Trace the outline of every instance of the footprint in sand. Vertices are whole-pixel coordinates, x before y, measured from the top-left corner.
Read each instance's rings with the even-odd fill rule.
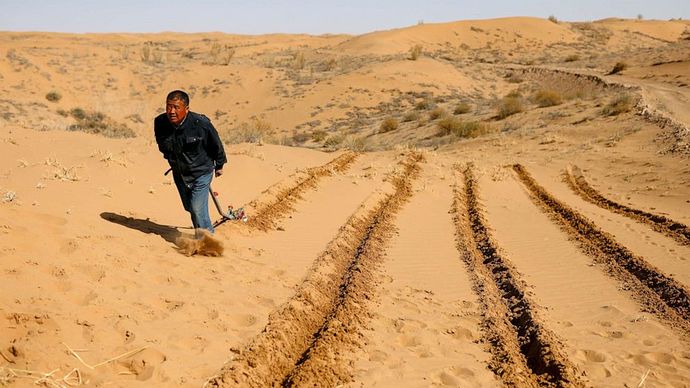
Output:
[[[233,326],[248,327],[252,326],[257,323],[257,317],[251,314],[238,314],[230,317],[230,321]]]

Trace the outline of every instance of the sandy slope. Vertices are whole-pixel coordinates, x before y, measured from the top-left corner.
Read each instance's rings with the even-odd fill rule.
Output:
[[[355,36],[183,34],[115,34],[89,35],[0,32],[0,219],[0,385],[31,386],[42,378],[50,386],[163,386],[320,384],[362,386],[535,386],[546,382],[566,386],[690,386],[690,302],[690,248],[679,239],[584,200],[562,181],[563,171],[575,164],[601,196],[690,226],[690,162],[682,151],[687,143],[688,22],[611,20],[588,23],[560,23],[528,17],[422,25]],[[180,87],[192,92],[192,108],[211,117],[225,139],[229,162],[225,176],[213,182],[224,203],[247,207],[253,223],[222,223],[216,235],[226,245],[223,257],[183,256],[174,239],[192,232],[151,134],[151,121],[160,111],[165,92]],[[634,273],[612,270],[612,258],[592,249],[594,236],[578,237],[538,204],[510,166],[519,162],[545,190],[597,227],[677,289],[669,293],[637,281]],[[109,128],[130,127],[137,137],[113,138],[64,129],[79,123],[73,108],[106,115]],[[443,118],[486,124],[488,134],[466,139],[439,133]],[[641,107],[612,116],[601,112],[608,103],[627,93],[663,115],[643,117]],[[499,119],[497,105],[511,91],[521,99],[524,111]],[[533,98],[538,90],[554,90],[564,101],[541,108]],[[388,118],[398,119],[398,127],[382,134],[381,122]],[[620,59],[629,65],[621,74],[605,76]],[[421,58],[408,60],[413,45],[422,45]],[[470,112],[451,114],[461,102],[468,104]],[[45,98],[50,90],[62,95],[58,102]],[[673,127],[658,117],[681,123]]]

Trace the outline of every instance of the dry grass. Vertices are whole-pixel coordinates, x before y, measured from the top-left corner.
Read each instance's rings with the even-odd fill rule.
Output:
[[[475,121],[463,121],[455,117],[450,116],[443,119],[438,122],[437,126],[439,130],[436,136],[444,136],[452,134],[460,138],[474,138],[488,133],[493,132],[492,128],[487,124]]]
[[[78,122],[76,124],[70,125],[67,129],[71,131],[79,131],[93,134],[97,134],[112,138],[131,138],[136,136],[135,132],[130,128],[123,124],[117,123],[112,120],[102,113],[93,111],[86,111],[81,108],[75,108],[70,111],[70,115]]]
[[[524,105],[521,97],[516,96],[512,95],[508,95],[499,101],[497,105],[497,119],[503,119],[510,116],[515,114],[524,111]]]
[[[455,108],[453,112],[456,116],[457,115],[468,113],[471,111],[471,108],[469,104],[465,103],[459,103]]]
[[[323,130],[316,130],[312,132],[311,137],[312,141],[317,142],[321,142],[325,140],[327,136],[327,132]]]
[[[617,74],[618,73],[628,68],[628,65],[624,62],[617,62],[612,69],[608,74],[609,75]]]
[[[634,105],[634,101],[633,97],[628,94],[624,94],[616,97],[607,104],[602,110],[602,114],[606,116],[615,116],[624,113],[628,112],[632,109]]]
[[[384,133],[396,130],[398,128],[399,124],[398,120],[394,118],[386,118],[381,124],[379,129],[379,133]]]
[[[250,123],[243,123],[238,127],[232,129],[226,130],[221,133],[221,138],[223,142],[228,144],[251,143],[263,143],[272,132],[271,124],[266,121],[259,119],[255,119]]]
[[[572,54],[568,56],[564,59],[564,62],[574,62],[580,60],[580,56],[577,54]]]
[[[439,107],[429,112],[429,119],[434,120],[442,118],[448,116],[448,114],[445,109]]]
[[[47,93],[45,97],[48,101],[53,102],[58,102],[62,97],[60,93],[56,91],[52,91],[48,93]]]
[[[413,112],[408,112],[408,113],[404,115],[402,121],[405,122],[409,122],[414,121],[419,119],[420,117],[419,113],[415,111],[411,111]]]
[[[540,107],[548,107],[558,105],[562,103],[563,99],[561,95],[557,92],[553,90],[542,89],[535,92],[533,96],[532,95],[532,100]]]
[[[417,44],[410,48],[409,53],[409,57],[407,57],[411,60],[417,60],[422,54],[423,49],[421,45]]]

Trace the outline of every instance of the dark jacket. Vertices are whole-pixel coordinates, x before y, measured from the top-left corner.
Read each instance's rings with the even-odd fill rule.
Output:
[[[227,161],[223,146],[218,134],[211,122],[206,116],[189,111],[182,124],[177,128],[169,121],[165,112],[154,119],[154,131],[159,150],[168,161],[174,174],[181,176],[185,183],[189,184],[198,177],[222,168]]]

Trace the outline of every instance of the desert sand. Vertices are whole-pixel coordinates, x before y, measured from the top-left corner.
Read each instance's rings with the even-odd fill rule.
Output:
[[[362,386],[404,387],[441,386],[689,387],[690,379],[690,21],[606,20],[577,23],[523,17],[421,25],[360,35],[112,34],[0,33],[0,386],[97,387]],[[225,141],[229,162],[225,174],[212,183],[224,205],[246,208],[248,221],[226,221],[217,226],[216,238],[225,246],[222,256],[184,255],[177,240],[194,234],[153,136],[152,119],[163,111],[166,92],[180,88],[191,93],[191,110],[208,115]]]

